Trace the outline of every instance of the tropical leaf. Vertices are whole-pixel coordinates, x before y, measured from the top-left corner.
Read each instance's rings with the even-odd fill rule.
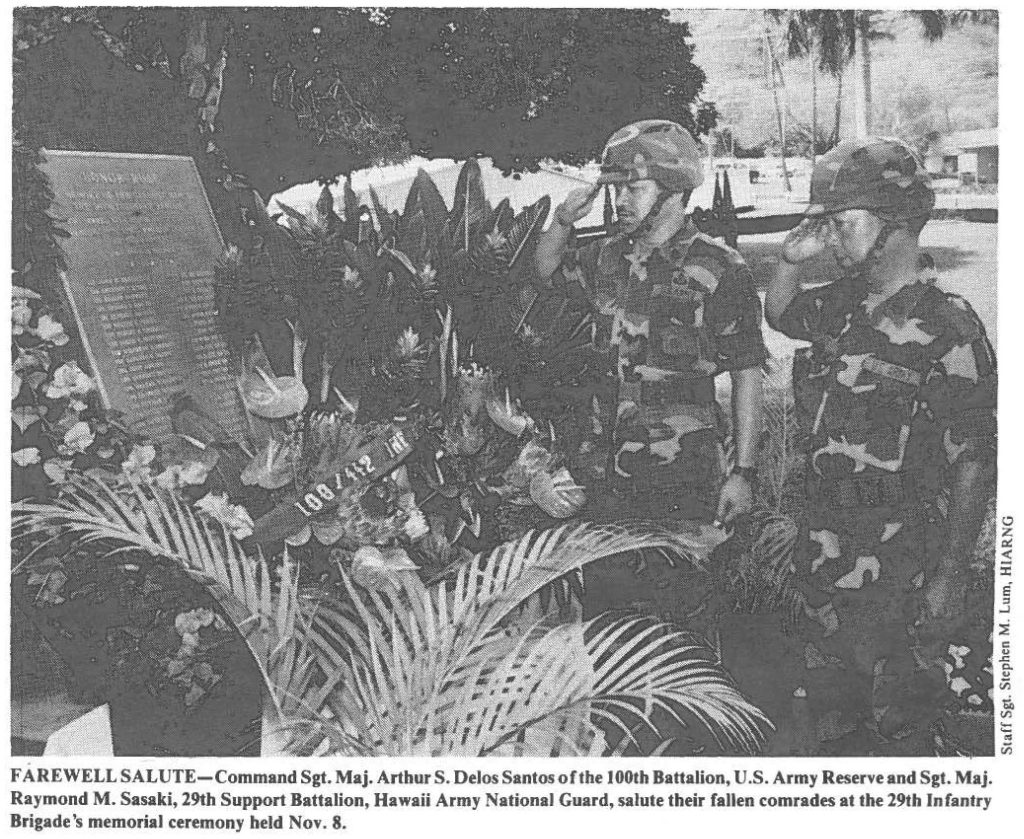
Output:
[[[415,279],[417,275],[416,269],[409,257],[400,250],[383,245],[380,252],[389,256],[400,266],[406,271],[410,279]]]
[[[358,197],[352,188],[350,179],[345,179],[343,189],[344,211],[344,223],[342,227],[342,232],[345,239],[352,242],[358,242],[360,227],[361,208]]]
[[[448,209],[435,184],[426,171],[421,168],[417,172],[407,197],[403,218],[410,219],[422,214],[425,239],[429,248],[436,251],[442,235],[443,226],[448,217]]]
[[[314,228],[314,224],[306,215],[301,213],[278,199],[277,205],[283,210],[290,229],[298,229],[307,232],[312,232]]]
[[[462,250],[469,252],[473,230],[485,221],[491,211],[485,195],[480,167],[475,159],[470,159],[462,166],[456,185],[450,230],[450,234],[453,238],[453,250]]]
[[[388,211],[381,201],[373,187],[370,187],[369,190],[378,228],[380,232],[381,239],[384,243],[390,241],[396,236],[396,226],[394,217]]]
[[[429,248],[426,217],[422,209],[418,209],[414,214],[403,214],[397,225],[397,249],[409,256],[414,262],[422,262],[425,255]]]
[[[605,730],[621,730],[626,738],[658,708],[680,721],[684,714],[705,724],[727,748],[753,752],[761,744],[768,720],[739,694],[717,662],[682,633],[636,618],[604,626],[547,626],[543,620],[522,629],[505,620],[523,600],[568,571],[601,557],[645,548],[673,551],[697,562],[671,534],[580,524],[527,535],[465,565],[451,581],[427,588],[414,573],[384,578],[380,590],[360,588],[342,568],[347,601],[325,592],[313,597],[299,595],[296,570],[285,554],[276,586],[262,556],[250,557],[225,528],[202,517],[174,495],[146,485],[117,490],[92,476],[70,478],[60,499],[54,504],[22,504],[15,508],[15,536],[47,527],[88,542],[102,540],[119,550],[137,549],[174,562],[207,586],[246,641],[264,677],[274,710],[263,729],[281,748],[301,754],[585,754],[603,747]]]
[[[313,226],[329,233],[333,233],[341,230],[342,220],[334,210],[334,198],[329,186],[324,185],[319,196],[309,220]]]
[[[500,254],[507,265],[511,281],[516,282],[532,267],[529,260],[541,232],[550,208],[550,198],[545,196],[533,205],[524,209],[515,219],[500,249]]]
[[[604,730],[620,730],[628,738],[637,725],[650,725],[650,713],[657,708],[680,720],[684,714],[705,724],[727,748],[753,752],[760,746],[768,720],[741,696],[710,652],[682,633],[644,619],[625,619],[610,626],[546,626],[544,618],[523,629],[506,620],[522,601],[572,568],[608,555],[646,548],[681,552],[680,544],[669,534],[582,524],[527,535],[467,564],[451,579],[428,588],[414,575],[404,575],[373,590],[361,589],[342,571],[354,611],[320,607],[313,630],[332,666],[347,674],[339,682],[332,706],[340,712],[321,723],[325,737],[343,734],[373,753],[399,755],[586,754],[603,741]]]
[[[797,524],[788,516],[760,509],[751,514],[752,543],[746,551],[730,559],[723,571],[726,576],[726,586],[730,592],[735,610],[749,614],[782,614],[785,620],[792,621],[801,613],[805,598],[794,582],[794,558],[799,532]]]
[[[280,582],[275,584],[263,555],[250,556],[224,525],[201,515],[172,492],[135,482],[126,490],[115,489],[96,476],[70,474],[56,503],[21,502],[13,507],[13,538],[46,528],[74,537],[80,544],[100,542],[113,546],[108,557],[132,548],[173,563],[205,586],[221,607],[248,646],[261,673],[280,723],[295,714],[297,705],[289,696],[301,696],[301,685],[295,683],[307,666],[300,659],[300,650],[290,647],[303,644],[296,625],[299,612],[297,575],[286,553],[282,564]]]
[[[800,433],[790,379],[789,365],[773,359],[763,374],[764,404],[764,427],[758,461],[758,501],[761,506],[776,513],[794,513],[796,504],[803,495],[802,476],[803,458],[800,448]]]
[[[503,198],[495,208],[488,221],[487,228],[493,231],[498,231],[502,236],[506,236],[515,218],[515,214],[511,207],[510,198]]]

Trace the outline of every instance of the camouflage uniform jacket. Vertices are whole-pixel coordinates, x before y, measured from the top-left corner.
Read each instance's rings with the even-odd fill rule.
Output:
[[[996,373],[994,356],[980,320],[965,300],[922,281],[903,287],[885,300],[854,301],[847,281],[799,292],[782,316],[782,329],[789,337],[810,341],[812,346],[797,351],[794,361],[794,387],[798,417],[807,440],[810,535],[822,548],[809,569],[819,590],[855,589],[882,576],[879,548],[903,525],[908,509],[940,494],[948,476],[948,468],[969,445],[995,446]],[[909,584],[910,579],[889,580],[889,584]],[[926,570],[907,568],[906,573]]]
[[[766,356],[761,330],[761,304],[754,288],[752,274],[738,252],[699,232],[690,221],[667,242],[644,252],[623,233],[584,246],[571,255],[563,271],[568,282],[581,284],[597,313],[598,327],[595,342],[601,347],[617,346],[622,399],[639,397],[642,384],[657,385],[669,393],[674,385],[680,395],[724,372],[761,365]]]
[[[793,372],[797,414],[807,442],[807,542],[798,555],[795,582],[806,594],[811,615],[823,630],[807,648],[808,685],[825,661],[840,661],[873,674],[872,702],[877,718],[891,705],[927,707],[923,694],[942,689],[934,683],[935,668],[921,669],[922,653],[911,628],[921,588],[945,544],[941,499],[952,465],[968,447],[995,447],[996,371],[993,353],[980,320],[966,301],[922,279],[881,300],[854,300],[849,282],[842,281],[799,293],[782,316],[782,330],[791,337],[812,343],[795,354]],[[988,630],[961,629],[948,647],[945,681],[967,708],[990,707],[991,668],[984,670]]]
[[[702,430],[711,441],[717,441],[721,426],[720,410],[715,400],[714,377],[722,372],[759,366],[766,356],[761,329],[761,306],[750,271],[738,252],[703,234],[689,221],[663,245],[643,250],[623,233],[571,252],[562,270],[567,282],[581,286],[596,315],[595,345],[600,349],[617,352],[619,387],[616,428],[616,472],[620,478],[631,478],[643,490],[672,491],[685,484],[716,490],[721,471],[721,453],[687,436]]]

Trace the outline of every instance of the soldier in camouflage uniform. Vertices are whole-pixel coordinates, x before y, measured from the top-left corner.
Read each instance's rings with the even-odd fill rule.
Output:
[[[920,269],[918,238],[935,202],[929,179],[913,153],[898,141],[871,139],[844,143],[817,160],[806,218],[785,240],[779,272],[765,299],[768,322],[789,336],[810,343],[795,354],[793,372],[798,418],[806,438],[808,539],[796,571],[816,628],[805,649],[807,699],[817,714],[819,740],[837,739],[863,722],[886,738],[899,738],[938,718],[944,703],[943,652],[966,654],[961,643],[926,644],[963,629],[948,623],[963,611],[965,577],[980,527],[994,469],[996,380],[994,355],[978,317],[963,298],[939,290]],[[840,281],[799,291],[797,266],[822,252],[831,252],[846,272]],[[850,707],[850,689],[861,691]]]
[[[618,394],[611,412],[614,428],[605,476],[619,491],[613,517],[689,518],[728,523],[751,509],[751,483],[761,422],[761,365],[765,359],[760,302],[748,268],[738,253],[699,232],[685,212],[689,195],[703,180],[701,156],[695,140],[678,124],[663,120],[646,120],[623,127],[610,138],[604,151],[598,184],[612,184],[616,192],[617,228],[611,237],[576,249],[572,242],[572,225],[587,215],[601,186],[576,190],[554,212],[553,221],[537,248],[537,274],[587,298],[596,322],[595,345],[610,352],[618,372]],[[616,570],[604,568],[602,585],[591,590],[585,609],[592,614],[614,606],[631,605],[663,618],[682,618],[688,584],[680,574],[654,580],[666,569],[650,567],[643,581],[621,562]],[[726,477],[722,447],[723,422],[715,396],[715,376],[727,371],[731,374],[736,468]]]

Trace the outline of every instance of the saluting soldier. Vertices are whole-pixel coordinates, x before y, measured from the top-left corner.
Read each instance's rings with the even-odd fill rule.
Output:
[[[810,342],[794,356],[793,377],[798,416],[807,444],[807,538],[796,574],[817,628],[805,648],[807,701],[817,714],[819,740],[826,741],[851,733],[862,723],[887,740],[903,738],[938,718],[947,694],[942,671],[951,672],[976,645],[948,644],[957,654],[943,664],[922,638],[950,628],[942,623],[962,614],[967,572],[992,485],[996,440],[996,367],[982,323],[964,298],[940,290],[920,259],[918,239],[935,202],[928,176],[912,151],[899,141],[874,138],[843,143],[816,161],[806,217],[785,241],[778,272],[765,298],[768,322],[792,338]],[[800,265],[822,253],[833,255],[845,272],[839,281],[800,290]],[[990,703],[983,679],[977,674],[957,691],[976,708]]]
[[[604,150],[598,184],[613,185],[618,226],[611,237],[575,248],[572,225],[586,217],[600,188],[585,188],[572,192],[554,212],[552,223],[537,245],[536,266],[540,280],[573,290],[588,300],[598,326],[594,342],[611,353],[617,372],[618,388],[606,478],[625,493],[616,516],[700,519],[728,524],[751,509],[757,445],[761,429],[763,344],[761,306],[750,271],[738,252],[699,232],[686,212],[691,193],[703,180],[702,158],[696,141],[681,125],[655,118],[628,125],[612,134]],[[629,604],[662,618],[681,618],[684,607],[683,578],[641,582],[623,563],[615,571],[605,567],[603,585],[588,592],[587,612]],[[724,423],[715,395],[715,378],[726,371],[731,375],[735,465],[727,476],[722,446]]]

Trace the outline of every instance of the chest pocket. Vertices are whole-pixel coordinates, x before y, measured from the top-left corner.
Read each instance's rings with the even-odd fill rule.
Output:
[[[679,358],[687,356],[699,356],[701,343],[700,329],[692,325],[679,325],[672,322],[660,329],[659,340],[661,353],[665,356],[671,358]]]
[[[684,372],[689,370],[696,361],[709,357],[709,345],[704,322],[704,308],[710,292],[706,284],[695,282],[686,267],[671,272],[655,289],[652,325],[656,334],[652,343],[658,356],[656,363],[664,368]]]
[[[823,393],[812,421],[812,428],[817,440],[815,468],[821,466],[819,455],[844,455],[856,464],[854,472],[869,466],[888,471],[898,471],[902,466],[922,376],[919,370],[886,360],[871,353],[839,355],[834,373],[835,378]],[[806,399],[813,395],[813,387],[809,381],[802,396]]]

